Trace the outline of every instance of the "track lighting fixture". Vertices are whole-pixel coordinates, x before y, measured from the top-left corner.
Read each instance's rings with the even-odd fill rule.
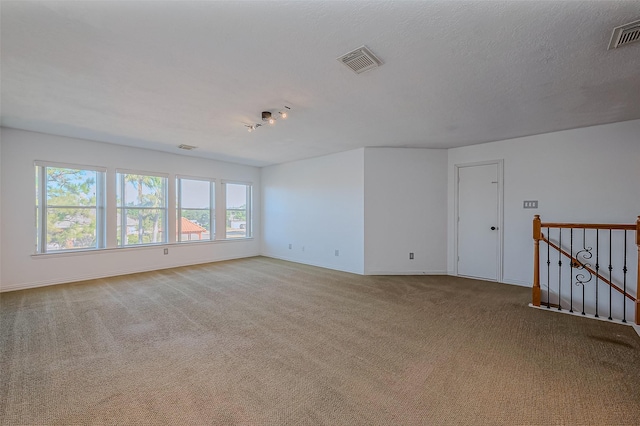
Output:
[[[276,119],[274,115],[271,111],[263,111],[261,114],[261,118],[263,122],[268,124],[272,126],[276,123]],[[285,105],[283,109],[278,111],[279,119],[286,119],[288,116],[288,111],[290,111],[291,107]],[[249,124],[242,124],[247,128],[250,133],[260,127],[264,125],[263,123]]]
[[[263,125],[261,124],[253,124],[255,125],[244,124],[244,126],[248,128],[248,132],[250,133],[252,132],[259,127]]]
[[[288,116],[288,111],[292,109],[290,107],[285,105],[283,110],[281,111],[279,111],[279,113],[282,119],[286,119]]]

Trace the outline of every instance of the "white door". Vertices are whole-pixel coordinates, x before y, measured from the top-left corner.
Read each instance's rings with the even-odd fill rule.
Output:
[[[458,241],[457,247],[458,263],[458,274],[466,276],[492,280],[498,280],[499,244],[499,177],[498,164],[488,164],[484,165],[458,167]]]

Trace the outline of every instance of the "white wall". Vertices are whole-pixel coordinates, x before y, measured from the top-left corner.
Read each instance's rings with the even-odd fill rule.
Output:
[[[558,222],[634,223],[640,212],[640,120],[565,131],[453,149],[448,151],[448,271],[454,272],[455,245],[454,224],[454,180],[455,165],[489,160],[504,159],[504,243],[503,282],[531,286],[532,280],[533,246],[531,224],[534,214],[540,214],[543,221]],[[523,209],[523,200],[539,200],[539,209]]]
[[[3,136],[3,130],[4,129],[0,128],[0,289],[2,289],[2,243],[1,245],[2,239],[2,230],[3,226],[2,215],[2,201],[3,197],[2,174],[2,156],[3,146],[2,142]]]
[[[2,291],[171,267],[258,255],[260,251],[260,208],[254,208],[254,234],[256,238],[247,240],[165,245],[160,247],[116,248],[94,252],[34,256],[36,234],[34,212],[35,189],[34,160],[101,166],[107,168],[107,193],[115,191],[115,168],[169,173],[169,196],[174,198],[175,174],[216,178],[216,206],[224,205],[219,180],[224,179],[252,182],[254,186],[254,206],[260,206],[260,172],[258,168],[128,147],[3,128],[2,133],[1,179],[2,187],[1,275]],[[107,205],[108,230],[115,232],[115,206]],[[218,216],[218,225],[224,228],[224,216]],[[169,247],[169,255],[162,254],[164,247]],[[170,211],[168,216],[175,219],[175,213]],[[223,209],[217,209],[217,214],[223,214]]]
[[[373,275],[378,274],[447,274],[446,248],[447,240],[446,222],[447,218],[447,151],[433,149],[386,148],[365,148],[365,273]],[[414,252],[414,260],[409,259],[409,252]]]
[[[454,165],[500,159],[504,159],[504,243],[503,282],[530,286],[532,279],[532,258],[531,221],[534,214],[540,214],[545,221],[557,221],[632,223],[640,212],[640,120],[627,122],[559,132],[448,150],[368,148],[258,169],[252,167],[10,129],[1,129],[0,160],[1,221],[0,234],[0,281],[3,290],[50,284],[260,254],[354,273],[381,274],[415,274],[444,272],[445,264],[449,274],[454,272]],[[164,257],[161,247],[109,250],[90,254],[33,256],[35,235],[34,206],[34,160],[106,166],[112,178],[115,168],[122,168],[211,177],[254,182],[254,240],[181,245],[170,245],[170,254]],[[522,209],[524,199],[539,200],[539,210]],[[409,251],[416,253],[413,262],[408,259]]]
[[[263,218],[262,255],[349,272],[364,274],[364,148],[341,153],[262,168]],[[335,256],[335,250],[339,250],[339,256]]]

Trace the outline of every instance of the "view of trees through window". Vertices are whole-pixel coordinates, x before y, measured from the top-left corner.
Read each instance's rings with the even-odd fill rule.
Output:
[[[176,233],[178,241],[197,241],[213,239],[215,227],[214,192],[214,182],[211,180],[180,178],[177,181],[177,216]]]
[[[37,224],[36,253],[46,253],[75,250],[103,249],[107,247],[107,240],[119,247],[186,241],[211,241],[215,239],[216,221],[215,198],[216,185],[214,179],[176,176],[175,198],[167,199],[169,178],[160,173],[156,174],[115,170],[115,218],[107,219],[107,208],[114,200],[107,200],[107,168],[42,162],[38,160],[35,164],[36,214]],[[252,236],[251,202],[252,184],[223,182],[225,229],[225,239],[248,238]],[[172,236],[167,235],[169,205],[176,213],[175,230],[171,228]],[[115,230],[117,234],[115,240],[111,239]]]
[[[246,184],[242,184],[226,183],[226,238],[244,238],[252,236],[250,227],[251,223],[248,213],[251,209],[247,209],[251,199],[251,186]]]
[[[119,246],[147,244],[166,242],[166,194],[167,178],[158,176],[124,173],[117,173],[117,237]]]
[[[100,171],[60,167],[36,166],[36,201],[38,220],[38,252],[49,252],[62,250],[98,248],[98,221],[101,216],[98,212],[98,206],[102,206],[98,199],[98,178],[103,179],[104,173]]]

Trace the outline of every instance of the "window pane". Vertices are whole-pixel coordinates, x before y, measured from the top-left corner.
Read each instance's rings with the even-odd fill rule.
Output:
[[[210,196],[211,182],[198,180],[180,179],[181,185],[181,207],[184,209],[188,208],[201,209],[210,209]]]
[[[165,242],[164,235],[164,231],[162,227],[165,222],[165,209],[118,209],[118,245],[131,245],[161,243]],[[123,243],[121,237],[122,223],[120,214],[124,211],[126,223],[125,240]]]
[[[186,241],[212,240],[212,231],[211,220],[214,216],[211,195],[213,188],[213,182],[208,180],[203,180],[181,178],[177,180],[179,187],[177,203],[178,221],[176,224],[176,240],[180,242]]]
[[[246,210],[227,210],[227,217],[226,238],[243,238],[247,237],[247,229]]]
[[[188,241],[207,240],[211,239],[210,224],[211,213],[209,209],[203,210],[193,210],[182,210],[182,216],[180,224],[181,231],[177,230],[180,228],[176,224],[176,233],[180,232],[178,240],[181,241]]]
[[[96,210],[91,208],[57,208],[49,207],[47,210],[47,251],[77,249],[96,248],[97,244],[96,231]]]
[[[164,207],[164,197],[166,182],[166,178],[154,176],[133,174],[122,174],[118,173],[118,205],[122,205],[136,207]],[[120,184],[122,179],[124,179],[124,198],[121,193],[122,189]]]
[[[41,216],[42,212],[42,207],[40,204],[41,190],[40,176],[44,167],[35,166],[36,198],[35,202],[36,210],[36,252],[39,253],[44,252],[42,241],[42,220]]]
[[[229,184],[226,184],[226,238],[245,238],[250,236],[247,232],[250,219],[248,215],[247,207],[249,190],[249,186],[244,184]]]
[[[117,241],[119,246],[151,244],[166,242],[166,195],[167,178],[150,175],[121,173],[117,173],[117,200],[118,206],[117,229]]]
[[[247,201],[247,185],[239,184],[226,184],[226,205],[227,209],[245,209]]]
[[[46,200],[48,206],[96,206],[96,185],[97,171],[83,170],[64,168],[46,167]]]
[[[72,167],[61,167],[41,165],[36,165],[36,221],[37,225],[36,252],[41,253],[78,249],[94,249],[104,247],[103,223],[104,219],[103,209],[104,205],[104,172]]]

